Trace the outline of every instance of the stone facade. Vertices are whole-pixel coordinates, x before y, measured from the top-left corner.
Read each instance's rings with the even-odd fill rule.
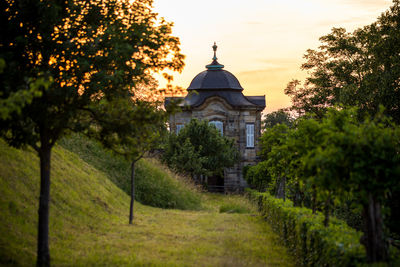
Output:
[[[224,177],[210,177],[204,182],[208,183],[209,188],[217,187],[221,188],[225,191],[234,191],[243,189],[247,185],[243,177],[242,168],[247,165],[254,165],[257,161],[257,154],[259,150],[258,142],[261,132],[261,112],[265,107],[265,96],[253,96],[247,97],[242,94],[243,89],[240,85],[239,81],[229,72],[222,70],[223,66],[216,61],[215,52],[212,64],[206,66],[207,70],[197,75],[193,80],[188,89],[188,95],[181,99],[182,112],[170,116],[170,130],[176,132],[193,118],[201,120],[216,121],[222,123],[222,135],[235,139],[237,147],[240,152],[240,162],[231,168],[226,168],[224,172]],[[166,107],[170,101],[177,98],[168,98],[166,101]],[[214,51],[216,51],[216,46],[214,45]],[[192,95],[192,91],[197,91],[193,94]]]

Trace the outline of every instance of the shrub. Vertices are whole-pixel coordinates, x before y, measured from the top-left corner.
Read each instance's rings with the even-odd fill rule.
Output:
[[[325,227],[323,224],[324,217],[320,214],[313,215],[310,209],[297,207],[294,207],[292,202],[289,200],[284,201],[273,197],[267,193],[260,193],[252,190],[248,190],[249,197],[258,204],[259,209],[266,221],[271,224],[272,228],[279,235],[282,242],[287,246],[289,250],[294,256],[298,265],[307,266],[354,266],[366,263],[366,256],[365,251],[359,240],[362,234],[351,228],[344,222],[337,219],[333,218],[329,226]]]
[[[223,173],[224,168],[233,166],[239,160],[239,153],[235,145],[234,139],[222,135],[215,126],[211,125],[205,120],[200,121],[196,119],[192,119],[177,135],[171,133],[165,145],[164,151],[162,159],[170,168],[185,174],[189,174],[193,177],[208,176],[218,175]]]

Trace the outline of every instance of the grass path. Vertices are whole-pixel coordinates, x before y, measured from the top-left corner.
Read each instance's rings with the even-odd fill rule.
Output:
[[[104,225],[93,232],[92,239],[87,234],[77,238],[74,243],[80,245],[74,249],[82,251],[82,255],[77,255],[74,264],[83,266],[96,264],[107,266],[111,265],[180,266],[292,266],[292,261],[283,247],[276,243],[276,237],[270,228],[253,209],[252,205],[245,199],[239,196],[229,196],[210,194],[204,194],[205,210],[197,211],[165,210],[137,204],[136,217],[132,226],[127,225],[125,215],[120,223]],[[219,213],[219,207],[229,203],[233,203],[248,209],[250,213]],[[70,257],[66,265],[70,263]]]

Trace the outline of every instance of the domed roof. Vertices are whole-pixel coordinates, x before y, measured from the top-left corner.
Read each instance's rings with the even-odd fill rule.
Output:
[[[265,108],[265,96],[243,96],[243,89],[238,80],[233,74],[222,69],[225,67],[217,62],[216,53],[217,46],[216,46],[215,42],[213,47],[214,53],[213,62],[205,67],[208,69],[195,76],[187,90],[188,90],[188,94],[184,97],[174,97],[166,98],[165,103],[166,109],[172,103],[178,103],[179,106],[186,109],[190,109],[200,107],[206,100],[214,97],[221,98],[234,108],[239,108],[241,109],[246,108],[255,109],[260,111]],[[191,92],[196,89],[195,93]]]
[[[233,74],[228,71],[220,69],[222,70],[207,70],[202,72],[195,76],[187,90],[192,90],[215,89],[219,90],[224,89],[231,89],[238,90],[242,91],[243,89],[240,84],[237,78]]]
[[[195,76],[187,90],[222,90],[226,89],[231,90],[238,90],[242,91],[243,89],[238,80],[233,74],[228,71],[222,69],[225,67],[217,62],[216,52],[217,48],[215,42],[213,47],[214,53],[213,62],[205,67],[208,69],[204,71]]]

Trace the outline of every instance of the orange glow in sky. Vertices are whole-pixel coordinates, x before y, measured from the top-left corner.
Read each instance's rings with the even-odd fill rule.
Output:
[[[388,0],[237,0],[204,0],[200,1],[186,0],[155,0],[154,5],[155,11],[168,21],[174,22],[173,35],[180,37],[182,53],[187,56],[185,60],[186,65],[182,73],[174,73],[174,84],[186,89],[197,74],[205,69],[205,65],[209,64],[213,55],[212,46],[215,40],[218,46],[217,56],[219,61],[225,68],[236,76],[244,89],[243,94],[248,95],[266,95],[267,112],[290,106],[290,100],[283,92],[288,82],[294,79],[304,80],[307,74],[299,69],[303,61],[303,56],[307,49],[316,49],[319,45],[319,37],[328,34],[333,27],[343,27],[350,31],[376,21],[377,17],[391,6],[392,1]],[[160,81],[161,87],[166,83]]]

